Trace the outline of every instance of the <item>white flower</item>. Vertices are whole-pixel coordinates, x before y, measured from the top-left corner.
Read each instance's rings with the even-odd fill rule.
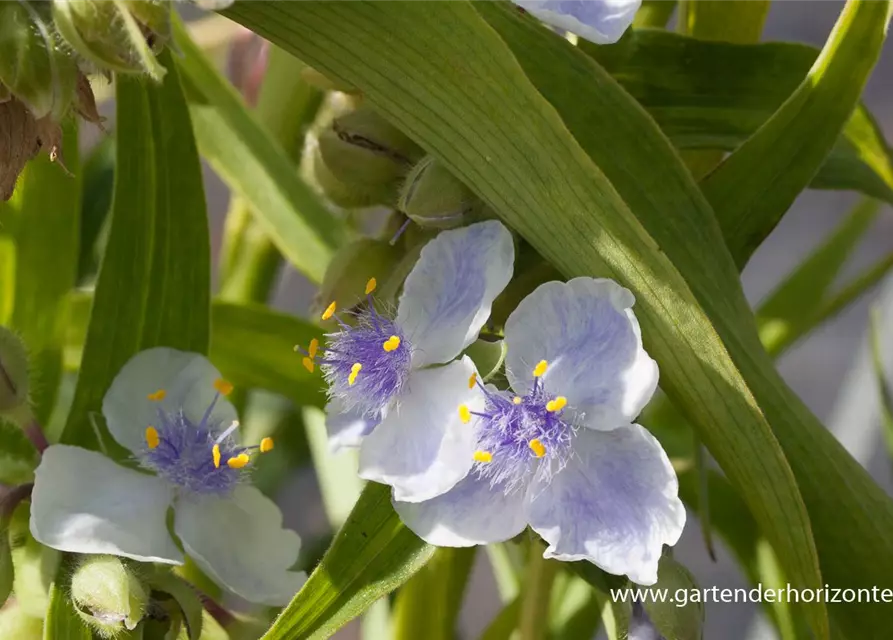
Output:
[[[636,13],[641,5],[641,0],[512,0],[518,5],[542,21],[556,28],[573,33],[596,44],[610,44],[618,41],[625,31],[632,23]]]
[[[454,361],[476,338],[490,314],[492,302],[511,279],[514,255],[511,233],[498,221],[488,221],[441,233],[423,248],[418,261],[406,280],[394,320],[377,312],[371,298],[352,326],[342,321],[334,312],[334,302],[323,317],[337,317],[341,330],[329,334],[319,361],[330,390],[326,421],[333,447],[360,445],[360,477],[391,485],[400,500],[422,501],[448,490],[469,471],[474,440],[455,415],[455,405],[473,401],[476,392],[467,383],[475,369],[467,357]],[[312,369],[317,347],[314,342],[307,352],[304,365]],[[371,281],[368,292],[375,288]]]
[[[244,480],[257,450],[264,452],[273,446],[269,439],[256,448],[238,445],[236,410],[225,397],[232,388],[204,356],[163,347],[137,353],[121,370],[104,398],[103,411],[111,435],[132,453],[141,467],[150,473],[121,466],[97,452],[58,444],[47,449],[36,472],[31,511],[31,531],[36,540],[47,546],[64,551],[86,554],[110,554],[147,562],[183,564],[184,555],[168,531],[167,512],[173,507],[173,529],[185,552],[217,583],[249,601],[277,606],[287,604],[306,579],[305,573],[289,571],[299,555],[300,539],[294,532],[282,529],[282,516],[277,506]]]
[[[578,277],[566,283],[546,282],[527,297],[510,316],[505,327],[507,377],[514,393],[477,384],[478,398],[453,410],[477,440],[473,451],[474,467],[451,491],[422,503],[402,502],[395,493],[395,507],[406,525],[429,543],[444,546],[471,546],[510,539],[529,525],[549,544],[544,556],[564,560],[589,560],[612,574],[625,574],[643,586],[655,583],[663,544],[674,545],[683,530],[685,515],[674,470],[659,443],[648,431],[633,422],[657,388],[658,367],[643,349],[638,323],[631,309],[635,300],[630,292],[611,281]]]

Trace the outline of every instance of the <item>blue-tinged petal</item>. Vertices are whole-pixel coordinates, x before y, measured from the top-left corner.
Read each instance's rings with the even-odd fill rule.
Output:
[[[406,526],[426,542],[439,546],[464,547],[507,540],[522,532],[527,525],[525,509],[526,487],[506,495],[502,485],[491,486],[491,481],[472,472],[448,492],[425,502],[413,503],[393,501],[395,509]]]
[[[183,410],[187,418],[195,424],[199,423],[217,394],[214,384],[222,375],[203,355],[162,347],[141,351],[128,361],[117,375],[104,398],[102,411],[111,435],[121,444],[135,453],[145,450],[145,432],[147,427],[157,425],[159,409],[171,414]],[[218,397],[209,419],[225,427],[238,418],[235,409],[225,397]],[[156,400],[149,399],[152,394]]]
[[[486,221],[463,228],[442,232],[422,249],[419,260],[405,281],[396,320],[412,347],[412,363],[415,368],[451,361],[478,337],[479,332],[489,317],[493,301],[509,282],[513,271],[514,249],[510,232],[499,221]]]
[[[363,441],[360,451],[359,475],[363,478],[392,486],[395,499],[411,502],[427,500],[446,492],[467,475],[473,463],[476,440],[473,420],[463,422],[458,408],[465,404],[470,411],[478,411],[484,407],[483,393],[476,387],[470,388],[469,381],[476,371],[470,358],[464,357],[445,366],[415,371],[409,379],[407,391],[383,420]]]
[[[509,381],[515,391],[522,395],[528,391],[533,383],[532,371],[541,360],[547,361],[548,367],[542,378],[547,393],[567,398],[567,410],[576,424],[599,430],[608,430],[631,423],[646,405],[656,389],[658,381],[658,366],[643,348],[639,325],[631,309],[635,301],[631,292],[610,280],[581,277],[565,282],[544,283],[524,299],[506,321],[505,342],[507,347],[506,368]]]
[[[574,33],[583,38],[597,44],[608,44],[617,42],[631,24],[641,4],[641,0],[512,0],[517,4],[544,22],[556,28]]]
[[[176,514],[174,528],[188,555],[195,560],[199,567],[217,583],[245,599],[260,604],[279,606],[287,604],[306,580],[306,573],[290,570],[297,560],[301,544],[299,536],[294,532],[282,528],[282,515],[278,507],[254,487],[244,485],[237,488],[230,498],[192,496],[180,500],[175,507]]]
[[[684,527],[685,510],[678,496],[678,480],[668,458],[656,439],[644,428],[635,424],[608,432],[580,430],[574,443],[574,453],[564,469],[554,475],[549,483],[538,479],[530,486],[528,516],[531,527],[549,544],[544,556],[568,561],[589,560],[609,573],[628,576],[635,584],[650,585],[655,583],[663,545],[676,543]]]
[[[36,473],[32,499],[30,529],[35,539],[46,546],[63,551],[86,554],[109,554],[131,558],[139,561],[181,564],[185,560],[166,529],[166,514],[173,497],[173,487],[158,478],[122,467],[99,453],[72,446],[56,445],[46,449]]]
[[[330,448],[333,453],[337,452],[344,448],[359,447],[363,440],[377,425],[378,421],[365,416],[358,410],[345,410],[341,402],[336,399],[329,402],[326,407],[326,426],[328,433],[328,440]]]

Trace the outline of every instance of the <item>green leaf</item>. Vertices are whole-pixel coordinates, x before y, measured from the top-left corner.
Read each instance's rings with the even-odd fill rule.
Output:
[[[394,629],[393,640],[415,640],[423,637],[427,640],[452,640],[456,637],[458,617],[475,556],[476,547],[464,548],[438,548],[429,562],[402,587],[396,596],[392,621]]]
[[[14,304],[10,323],[28,347],[31,359],[32,397],[33,409],[39,423],[45,423],[52,411],[61,373],[61,352],[67,296],[75,284],[78,256],[80,179],[76,177],[80,171],[77,127],[72,124],[65,127],[63,143],[65,164],[71,175],[43,153],[27,164],[11,202],[0,206],[0,214],[15,231],[13,235],[16,247],[15,260]]]
[[[246,388],[262,388],[282,394],[300,405],[324,406],[325,398],[318,373],[310,374],[301,365],[301,357],[294,352],[294,344],[307,345],[312,338],[320,336],[322,332],[318,327],[295,317],[273,311],[260,305],[242,305],[217,301],[213,305],[213,326],[211,359],[235,385]]]
[[[39,463],[38,453],[32,443],[28,440],[20,426],[0,418],[0,484],[15,485],[33,481],[33,472]]]
[[[885,371],[884,359],[881,347],[881,313],[876,309],[872,312],[870,329],[872,360],[876,379],[878,384],[878,391],[880,399],[880,415],[882,427],[890,458],[893,460],[893,386]]]
[[[50,589],[49,604],[46,614],[44,625],[44,640],[93,640],[93,635],[89,628],[82,622],[69,598],[69,591],[70,569],[67,560],[60,565],[56,577]]]
[[[262,640],[295,640],[327,638],[347,622],[361,613],[374,601],[392,591],[405,582],[431,558],[435,549],[419,539],[403,525],[391,505],[389,487],[369,482],[350,516],[308,581],[264,636]]]
[[[80,208],[80,232],[78,268],[78,283],[90,282],[95,278],[99,259],[102,254],[105,237],[102,232],[107,229],[107,222],[112,205],[115,165],[115,139],[106,135],[89,153],[84,159],[82,170],[82,188]]]
[[[759,129],[797,88],[820,52],[817,48],[797,43],[777,42],[746,45],[706,41],[667,32],[643,29],[633,31],[618,44],[606,47],[585,47],[648,112],[677,148],[684,150],[703,149],[734,150]],[[810,185],[814,188],[856,190],[887,201],[893,201],[893,157],[883,134],[870,113],[860,103],[853,112]],[[746,260],[737,247],[732,253],[741,264]]]
[[[203,156],[238,195],[246,201],[275,244],[292,265],[315,282],[321,282],[327,265],[341,234],[341,225],[323,206],[319,200],[301,180],[289,158],[253,118],[231,86],[217,73],[178,22],[175,26],[175,39],[183,55],[177,60],[187,92],[195,135]]]
[[[520,598],[516,598],[508,604],[504,606],[483,632],[479,640],[510,640],[517,627],[520,614],[520,610],[521,602]]]
[[[757,317],[764,344],[770,353],[777,354],[779,347],[790,343],[792,335],[802,335],[814,322],[828,291],[846,260],[874,221],[880,209],[878,201],[864,199],[839,225],[823,244],[819,247],[788,276],[778,286],[758,308]]]
[[[2,610],[12,590],[14,581],[14,568],[10,549],[9,528],[10,513],[5,512],[3,501],[4,500],[0,499],[0,608]]]
[[[184,97],[168,52],[159,58],[168,68],[163,84],[144,84],[123,75],[117,78],[117,161],[111,226],[108,244],[99,274],[76,392],[61,441],[96,448],[97,440],[89,418],[100,409],[103,396],[118,370],[137,352],[155,346],[165,346],[207,354],[210,329],[210,245],[200,165]]]
[[[703,260],[711,260],[711,297],[717,317],[734,327],[747,307],[739,288],[737,273],[725,250],[709,211],[670,146],[644,114],[591,60],[567,43],[500,3],[481,3],[476,7],[507,42],[537,87],[532,86],[498,37],[463,2],[432,5],[310,2],[289,4],[248,3],[231,7],[226,12],[323,72],[359,87],[367,99],[438,156],[565,275],[609,275],[633,289],[646,343],[661,366],[664,382],[703,428],[703,438],[724,468],[747,493],[750,505],[775,543],[784,549],[795,584],[821,586],[809,524],[792,476],[765,421],[709,320],[704,316],[687,285],[633,218],[628,207],[659,225],[661,248],[681,252],[695,269],[691,279],[704,280]],[[613,181],[613,187],[568,134],[570,127]],[[577,109],[562,111],[563,124],[542,97]],[[411,33],[431,42],[423,54],[407,40]],[[821,634],[825,624],[822,605],[813,605],[814,621]],[[352,42],[350,50],[333,43]],[[689,226],[674,222],[681,215]]]
[[[666,640],[700,640],[703,634],[703,625],[705,613],[703,602],[692,602],[680,607],[678,602],[661,601],[658,597],[644,597],[643,602],[644,608],[655,627]],[[681,590],[691,593],[697,589],[697,584],[689,571],[671,557],[665,555],[660,559],[657,584],[643,588],[654,593],[658,590],[666,589],[671,594]]]
[[[828,41],[806,77],[775,113],[702,182],[702,188],[729,240],[729,247],[739,264],[743,264],[756,247],[778,222],[800,192],[808,186],[831,152],[842,132],[850,145],[864,139],[872,124],[864,111],[857,113],[854,127],[861,135],[855,139],[845,127],[859,101],[864,86],[877,60],[884,42],[891,7],[889,3],[870,0],[848,0]],[[880,150],[858,149],[866,158],[879,155],[887,162],[885,175],[890,176],[889,152],[884,145]]]
[[[170,596],[175,602],[182,615],[188,640],[199,640],[202,634],[203,624],[203,608],[197,592],[187,583],[172,573],[162,570],[156,570],[148,581],[148,585],[156,592]]]

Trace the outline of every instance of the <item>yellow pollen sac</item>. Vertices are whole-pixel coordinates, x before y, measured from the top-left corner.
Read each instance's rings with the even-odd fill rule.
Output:
[[[230,395],[232,392],[234,387],[231,383],[223,379],[217,379],[214,383],[214,387],[221,395],[226,396]]]
[[[304,357],[302,360],[302,364],[306,370],[310,373],[314,373],[315,366],[314,361],[309,357]]]
[[[153,426],[148,426],[145,432],[146,441],[149,449],[154,449],[158,447],[160,442],[160,438],[157,430]]]
[[[487,463],[491,462],[493,457],[491,453],[489,452],[478,450],[472,455],[475,461],[483,463]]]
[[[334,301],[330,303],[330,304],[323,313],[321,317],[322,320],[327,320],[331,318],[334,314],[336,309],[336,302]]]
[[[227,465],[231,468],[236,469],[240,469],[244,467],[249,463],[250,459],[248,455],[244,453],[242,453],[234,457],[227,460]]]
[[[522,400],[521,397],[517,396],[515,396],[512,401],[514,403],[513,404],[517,405],[521,404]]]
[[[548,412],[556,412],[562,410],[567,404],[567,399],[563,396],[559,396],[551,400],[546,403],[546,408]]]
[[[166,395],[166,391],[164,389],[160,389],[155,392],[148,395],[147,398],[148,400],[157,402],[165,399]]]
[[[309,342],[308,354],[311,359],[315,359],[316,355],[318,351],[319,343],[318,339],[314,338]]]
[[[459,406],[458,411],[460,419],[464,424],[470,422],[472,416],[470,410],[467,405],[463,404]]]
[[[377,286],[377,282],[376,278],[372,277],[367,281],[365,289],[365,294],[371,294],[375,290]]]
[[[535,367],[533,370],[533,377],[539,377],[543,376],[546,372],[548,368],[548,362],[545,360],[541,360]]]
[[[357,377],[359,373],[362,368],[362,363],[354,363],[351,368],[351,372],[348,377],[348,383],[350,387],[355,384]]]
[[[392,352],[397,349],[400,345],[401,341],[399,337],[400,336],[392,335],[382,344],[384,351],[388,352]]]
[[[541,443],[539,439],[532,439],[528,444],[530,448],[534,453],[537,458],[541,458],[545,455],[546,451],[545,446]]]
[[[219,445],[215,444],[212,449],[213,460],[215,468],[219,468],[221,461],[221,454]]]
[[[266,453],[274,449],[274,440],[270,437],[264,437],[261,441],[259,448],[262,453]]]
[[[468,383],[468,387],[469,389],[473,389],[477,381],[477,372],[474,372],[470,377]]]

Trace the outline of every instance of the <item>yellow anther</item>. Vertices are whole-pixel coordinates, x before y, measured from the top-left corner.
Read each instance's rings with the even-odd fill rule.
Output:
[[[302,364],[306,370],[310,373],[314,373],[315,366],[314,361],[309,357],[304,357],[302,360]]]
[[[351,366],[351,371],[348,377],[348,383],[350,387],[355,384],[358,375],[362,368],[362,363],[356,363]]]
[[[515,396],[512,401],[514,403],[513,404],[517,405],[521,404],[522,400],[521,397],[517,396]]]
[[[166,392],[164,389],[160,389],[155,392],[148,395],[147,399],[151,401],[156,401],[156,402],[164,400],[166,396]]]
[[[388,352],[392,352],[400,346],[401,341],[400,336],[392,335],[382,344],[384,351]]]
[[[334,314],[336,309],[336,302],[334,301],[330,303],[330,304],[323,313],[321,317],[322,320],[327,320],[331,318]]]
[[[146,441],[149,449],[154,449],[158,447],[160,442],[160,438],[157,430],[152,426],[148,426],[145,432]]]
[[[555,412],[559,411],[564,408],[567,404],[567,399],[563,396],[558,396],[552,400],[548,401],[546,405],[547,411],[551,412]]]
[[[261,453],[266,453],[274,449],[274,440],[270,437],[264,437],[261,441],[259,448]]]
[[[219,468],[221,461],[221,455],[220,446],[217,444],[215,444],[212,449],[213,460],[215,468]]]
[[[546,372],[548,368],[548,362],[545,360],[541,360],[535,367],[533,370],[533,377],[539,377],[543,376]]]
[[[248,464],[250,460],[249,456],[245,453],[240,453],[239,455],[231,458],[227,460],[227,465],[231,468],[236,469],[240,469],[244,467]]]
[[[546,452],[546,449],[539,439],[533,439],[529,441],[528,445],[538,459],[544,456]]]
[[[308,354],[311,359],[315,359],[316,355],[318,351],[319,343],[318,339],[314,338],[309,342]]]
[[[462,422],[467,424],[471,419],[472,415],[468,406],[464,404],[459,406],[458,411],[460,419]]]
[[[479,450],[474,452],[473,457],[475,461],[483,463],[488,463],[492,461],[492,454],[489,452]]]
[[[366,282],[365,294],[371,294],[375,290],[377,286],[377,282],[376,278],[372,277]]]
[[[217,379],[214,383],[214,387],[221,395],[226,396],[230,395],[232,392],[234,387],[231,383],[223,379]]]
[[[474,372],[469,378],[468,385],[469,389],[473,389],[477,381],[477,372]]]

